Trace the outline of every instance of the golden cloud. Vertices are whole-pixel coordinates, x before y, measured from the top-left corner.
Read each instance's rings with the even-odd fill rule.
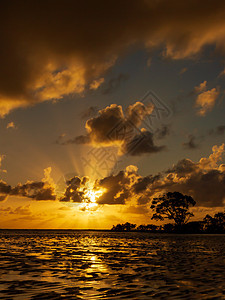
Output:
[[[215,107],[216,100],[218,97],[219,96],[219,92],[216,88],[212,88],[212,89],[201,93],[198,95],[196,100],[195,105],[198,109],[198,112],[197,112],[200,116],[204,116],[213,109],[214,105]]]
[[[184,2],[176,0],[169,1],[131,0],[117,1],[113,0],[81,1],[61,0],[31,1],[4,1],[1,5],[0,32],[1,39],[0,60],[0,116],[2,117],[14,109],[28,106],[45,101],[55,99],[60,99],[69,94],[82,93],[87,87],[96,88],[103,82],[104,74],[115,62],[118,56],[122,54],[131,45],[137,44],[150,49],[160,46],[164,49],[164,55],[177,59],[192,57],[199,53],[205,45],[214,45],[224,51],[225,47],[225,4],[223,0],[207,1],[197,1],[192,0]]]

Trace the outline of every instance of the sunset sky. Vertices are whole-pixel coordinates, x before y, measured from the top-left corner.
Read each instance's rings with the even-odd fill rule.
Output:
[[[218,211],[224,211],[225,199],[225,98],[225,1],[136,0],[112,1],[70,1],[66,0],[22,1],[1,1],[0,8],[0,177],[0,228],[40,228],[109,229],[114,224],[128,221],[138,224],[157,223],[151,220],[152,213],[150,209],[151,199],[167,191],[177,191],[193,197],[197,204],[192,210],[195,216],[192,220],[199,220],[208,213],[212,215]]]

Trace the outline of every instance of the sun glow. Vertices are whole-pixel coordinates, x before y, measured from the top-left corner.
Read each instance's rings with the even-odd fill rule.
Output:
[[[87,190],[87,191],[85,195],[88,199],[89,198],[92,203],[96,202],[96,200],[98,197],[98,193],[95,191],[91,189]]]
[[[84,199],[85,199],[83,203],[82,204],[82,210],[88,210],[93,211],[97,209],[98,205],[96,202],[99,197],[105,192],[105,189],[100,189],[96,190],[91,184],[86,190],[84,194]]]

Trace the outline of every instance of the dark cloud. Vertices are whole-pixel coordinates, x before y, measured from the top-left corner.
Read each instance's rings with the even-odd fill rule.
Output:
[[[182,144],[185,149],[193,150],[200,147],[199,146],[199,145],[196,141],[197,138],[193,135],[191,133],[188,137],[188,141],[183,143],[184,144]]]
[[[183,180],[177,181],[174,177],[176,173],[171,175],[167,177],[167,180],[165,184],[159,185],[159,189],[164,189],[168,191],[176,191],[193,196],[199,206],[214,207],[220,206],[224,206],[225,192],[225,172],[220,170],[213,169],[207,171],[197,170],[188,177]]]
[[[89,179],[88,177],[84,177],[80,178],[79,176],[74,176],[74,177],[67,181],[66,184],[67,185],[66,190],[63,196],[63,197],[60,198],[60,201],[65,202],[70,202],[81,203],[85,201],[83,200],[87,200],[86,192],[87,190],[87,186],[86,184],[88,183]]]
[[[141,131],[139,128],[145,117],[151,114],[154,108],[152,105],[145,106],[142,102],[136,102],[128,107],[125,113],[120,105],[113,104],[99,111],[99,115],[88,120],[87,121],[85,127],[87,131],[86,135],[78,136],[72,139],[66,140],[58,139],[57,143],[63,145],[75,143],[76,144],[89,144],[95,147],[103,146],[101,147],[115,146],[119,147],[119,154],[139,155],[147,153],[155,153],[164,149],[164,146],[156,146],[154,143],[153,134],[150,132],[143,129]],[[167,132],[165,132],[160,135],[167,134]]]
[[[124,73],[120,73],[119,75],[113,78],[112,78],[102,86],[102,94],[106,95],[111,93],[113,92],[120,87],[123,82],[129,79],[129,74]]]
[[[111,205],[120,204],[125,204],[127,200],[131,197],[132,193],[131,191],[131,187],[133,183],[136,179],[138,175],[137,174],[137,169],[130,166],[125,171],[121,171],[116,175],[112,175],[99,180],[97,180],[95,184],[96,188],[102,188],[107,190],[98,198],[97,203],[100,204],[107,204]]]
[[[178,162],[178,163],[171,168],[166,171],[166,173],[175,173],[180,177],[185,177],[186,175],[191,173],[194,172],[195,168],[195,163],[193,162],[189,159],[183,159],[179,161]]]
[[[54,193],[54,188],[50,186],[47,186],[46,188],[46,184],[43,182],[28,182],[30,183],[23,184],[19,184],[15,187],[11,189],[10,194],[11,195],[25,197],[37,200],[54,200],[56,199],[56,195]]]
[[[133,189],[134,193],[138,194],[141,193],[147,189],[148,185],[152,184],[157,181],[161,178],[161,175],[159,174],[154,176],[153,175],[149,175],[144,177],[139,177],[135,183],[134,182]]]
[[[107,144],[107,145],[111,144],[111,139],[109,139],[109,134],[112,130],[117,124],[123,123],[126,121],[123,113],[122,108],[120,105],[112,104],[111,106],[107,107],[104,109],[100,110],[98,116],[92,118],[88,120],[87,121],[85,126],[88,132],[88,134],[84,136],[84,135],[76,137],[75,139],[67,141],[70,143],[85,143],[89,142],[100,144]],[[115,140],[119,140],[119,138],[115,138]]]
[[[20,183],[13,187],[2,181],[0,181],[0,197],[1,201],[4,201],[7,197],[11,195],[15,196],[24,197],[30,198],[36,200],[56,200],[55,189],[55,187],[50,176],[51,168],[46,168],[48,169],[44,169],[44,172],[45,176],[42,181],[28,181],[27,183],[23,184]]]
[[[0,181],[0,194],[9,194],[11,190],[11,186],[9,185],[5,182],[1,180]]]
[[[198,206],[209,207],[215,207],[224,206],[225,202],[225,165],[217,163],[221,159],[225,149],[225,145],[224,144],[218,147],[214,145],[213,152],[208,158],[202,158],[196,163],[188,159],[181,160],[171,168],[163,173],[155,175],[156,176],[151,175],[143,177],[137,174],[137,170],[133,173],[132,182],[123,181],[128,177],[124,177],[124,173],[120,173],[116,176],[110,176],[105,179],[108,184],[107,189],[109,188],[109,194],[102,194],[102,204],[126,204],[133,199],[136,199],[136,205],[147,205],[151,200],[154,197],[165,192],[172,192],[177,191],[192,196],[196,201]],[[110,189],[111,185],[115,188]],[[101,182],[105,182],[103,178]],[[122,196],[119,199],[118,195]]]
[[[225,16],[225,4],[223,0],[207,1],[203,0],[197,1],[192,0],[184,2],[176,0],[169,1],[163,0],[158,1],[132,0],[117,1],[113,0],[79,1],[66,0],[22,1],[2,1],[0,15],[0,34],[1,38],[0,61],[1,68],[0,73],[0,115],[3,116],[13,109],[30,105],[40,102],[53,99],[59,99],[68,94],[83,92],[87,86],[95,86],[91,82],[101,79],[102,74],[115,63],[117,57],[125,52],[133,44],[151,49],[157,46],[163,47],[163,56],[179,59],[195,56],[206,45],[214,45],[224,50]]]
[[[154,143],[153,139],[153,135],[151,132],[147,131],[144,131],[134,136],[132,140],[128,142],[123,144],[121,149],[122,153],[126,154],[126,153],[133,156],[138,156],[144,154],[155,153],[160,152],[166,148],[165,146],[156,146]]]
[[[201,158],[199,162],[195,163],[188,159],[184,159],[180,161],[170,169],[166,171],[166,175],[160,180],[149,187],[152,195],[163,191],[170,192],[178,191],[179,192],[190,195],[194,198],[199,206],[213,207],[220,206],[224,206],[225,202],[225,164],[218,165],[217,163],[221,158],[221,157],[224,152],[225,146],[223,143],[220,147],[214,146],[213,149],[213,153],[207,158]]]

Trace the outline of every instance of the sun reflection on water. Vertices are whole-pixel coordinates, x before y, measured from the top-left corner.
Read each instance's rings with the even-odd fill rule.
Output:
[[[1,277],[0,288],[0,299],[83,299],[145,299],[160,298],[164,295],[163,299],[182,299],[185,292],[187,299],[206,299],[213,298],[224,299],[224,278],[225,274],[224,261],[224,248],[225,236],[194,236],[158,235],[135,233],[126,233],[83,231],[37,231],[10,234],[6,232],[0,232],[0,273]],[[212,281],[208,275],[210,271],[215,275]]]

